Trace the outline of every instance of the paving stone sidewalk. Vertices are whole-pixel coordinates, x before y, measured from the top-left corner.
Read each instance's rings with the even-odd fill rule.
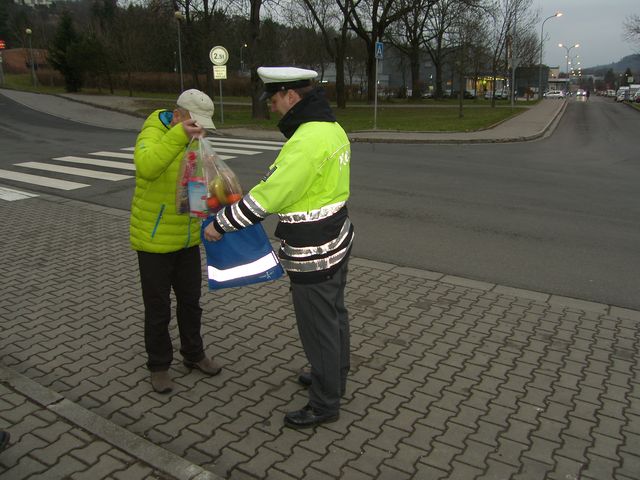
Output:
[[[130,434],[166,453],[170,460],[196,466],[180,478],[277,479],[564,479],[637,479],[640,468],[640,312],[353,258],[346,300],[351,314],[353,366],[339,421],[308,432],[283,428],[282,415],[305,404],[307,392],[295,382],[296,372],[306,363],[299,342],[286,280],[203,294],[204,338],[209,351],[225,366],[222,375],[210,378],[183,368],[178,353],[171,371],[179,388],[168,396],[153,393],[148,382],[142,336],[142,317],[136,258],[128,245],[128,213],[54,197],[41,196],[1,205],[0,362],[8,371],[21,375],[112,427],[98,436],[89,428],[35,402],[3,380],[0,389],[0,427],[16,431],[17,444],[0,454],[1,478],[66,478],[56,467],[64,457],[86,474],[90,467],[93,479],[122,478],[128,468],[141,478],[178,478],[170,462],[136,459],[137,448],[129,448]],[[37,463],[48,468],[38,476],[12,475]],[[171,331],[177,348],[177,329]],[[100,470],[105,463],[118,466]]]

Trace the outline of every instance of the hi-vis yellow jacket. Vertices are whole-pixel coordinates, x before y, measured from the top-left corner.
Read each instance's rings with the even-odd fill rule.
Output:
[[[176,214],[176,195],[177,177],[181,160],[189,141],[181,124],[170,128],[171,112],[164,110],[157,110],[147,118],[137,139],[134,154],[134,161],[136,169],[136,186],[131,208],[130,227],[130,243],[134,250],[152,253],[168,253],[200,244],[200,220],[184,214]]]
[[[278,255],[293,282],[313,283],[330,277],[348,257],[353,239],[353,227],[348,217],[346,203],[349,197],[350,157],[351,153],[349,140],[341,126],[335,121],[311,121],[300,124],[284,146],[262,181],[238,202],[221,210],[216,216],[214,226],[220,233],[235,231],[261,221],[270,214],[278,214],[279,220],[275,235],[282,240]]]

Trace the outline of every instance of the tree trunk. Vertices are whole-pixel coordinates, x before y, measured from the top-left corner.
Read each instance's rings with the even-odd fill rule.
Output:
[[[412,84],[412,93],[411,97],[414,99],[421,99],[420,84],[420,54],[419,50],[412,49],[410,53],[410,65]]]
[[[262,0],[250,0],[249,44],[248,51],[248,58],[251,69],[252,115],[252,119],[269,119],[270,117],[266,102],[258,101],[261,95],[263,90],[261,81],[257,72],[256,57],[255,52],[258,52],[261,47],[260,30],[260,9],[262,4]]]
[[[344,73],[345,45],[344,39],[345,35],[335,38],[336,50],[335,64],[336,68],[336,85],[337,107],[341,109],[346,108],[346,100],[345,77]]]
[[[373,103],[376,95],[377,95],[376,70],[376,64],[377,60],[375,57],[374,47],[371,46],[367,60],[367,80],[368,84],[367,93],[367,99],[369,103]]]

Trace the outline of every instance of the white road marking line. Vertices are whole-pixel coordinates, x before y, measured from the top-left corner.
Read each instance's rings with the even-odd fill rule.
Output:
[[[264,145],[268,145],[281,146],[285,143],[280,141],[256,140],[242,139],[237,138],[219,137],[207,137],[207,141],[217,141],[226,142],[245,143],[254,144],[257,146],[261,144]]]
[[[104,156],[116,158],[133,159],[133,154],[127,153],[113,152],[102,151],[98,152],[95,152],[89,153],[89,155]]]
[[[61,190],[72,190],[87,187],[91,185],[61,180],[48,178],[36,175],[26,174],[12,171],[0,170],[0,178],[42,186],[48,187]]]
[[[111,181],[118,181],[131,178],[133,177],[125,175],[78,168],[73,167],[69,167],[38,162],[23,162],[25,163],[14,164],[17,166],[54,172],[72,175],[99,179]]]
[[[132,163],[128,163],[96,159],[82,157],[70,156],[63,157],[57,157],[52,159],[65,162],[90,165],[127,170],[135,171],[135,165]]]
[[[35,197],[39,195],[30,193],[17,190],[10,189],[8,188],[0,187],[0,200],[9,201],[15,201]]]
[[[217,153],[229,153],[243,155],[253,155],[263,153],[259,151],[245,150],[230,149],[224,148],[217,148],[213,147],[213,150]]]
[[[215,149],[216,146],[225,147],[237,147],[244,148],[248,146],[246,144],[238,143],[232,143],[212,141],[207,142]],[[251,145],[255,148],[259,148],[263,150],[281,150],[281,146],[259,145]]]
[[[121,150],[126,151],[134,151],[135,149],[135,147],[127,147],[125,148],[121,148]]]

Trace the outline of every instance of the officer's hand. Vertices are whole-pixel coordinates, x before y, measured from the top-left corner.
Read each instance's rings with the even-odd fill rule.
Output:
[[[221,240],[222,236],[214,227],[212,222],[205,227],[204,234],[205,239],[209,241],[216,241]]]
[[[204,133],[204,129],[198,125],[194,119],[188,119],[181,122],[184,130],[186,134],[189,138],[198,138],[203,137]]]

